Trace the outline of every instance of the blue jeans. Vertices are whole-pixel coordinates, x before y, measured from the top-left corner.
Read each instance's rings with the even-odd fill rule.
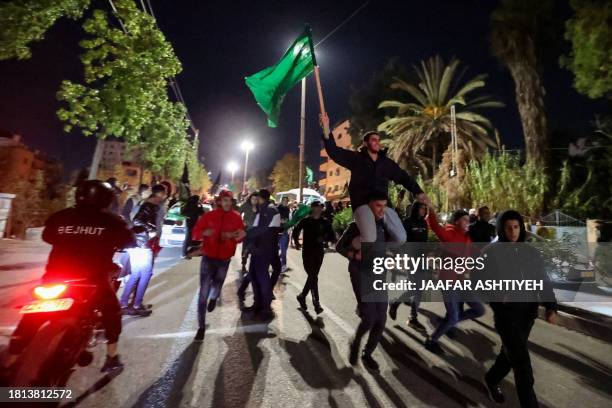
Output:
[[[153,251],[149,248],[137,248],[126,249],[129,256],[129,261],[131,268],[131,273],[123,291],[120,302],[122,307],[127,307],[129,303],[130,294],[135,291],[133,306],[137,308],[141,307],[144,296],[153,272]]]
[[[207,302],[210,300],[217,300],[219,296],[228,271],[230,260],[223,260],[211,258],[202,255],[200,271],[200,288],[198,302],[198,318],[199,328],[205,328],[205,322]]]
[[[282,267],[286,267],[287,263],[287,252],[289,244],[289,235],[287,232],[283,232],[279,237],[280,257]]]
[[[475,301],[461,302],[458,292],[452,291],[443,291],[443,295],[446,311],[446,315],[443,321],[438,326],[432,335],[431,340],[435,342],[461,321],[469,319],[474,319],[480,317],[485,314],[483,303]],[[470,308],[464,311],[461,306],[462,303],[467,303]]]

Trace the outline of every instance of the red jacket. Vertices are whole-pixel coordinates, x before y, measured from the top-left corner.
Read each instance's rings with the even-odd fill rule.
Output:
[[[231,210],[226,212],[221,207],[202,215],[198,220],[192,232],[192,239],[198,241],[202,241],[202,248],[205,255],[211,258],[225,260],[230,259],[235,253],[237,243],[241,241],[233,238],[229,239],[223,239],[220,235],[224,232],[233,232],[246,229],[238,212]],[[213,235],[207,237],[203,236],[203,232],[207,229],[214,229]]]
[[[456,247],[448,248],[451,256],[456,257],[469,256],[471,253],[471,239],[467,231],[462,231],[451,224],[447,224],[443,227],[438,223],[436,213],[430,209],[426,219],[428,225],[441,242],[463,244],[465,244],[465,248],[461,248],[461,244]],[[461,280],[465,278],[464,274],[457,274],[451,271],[442,270],[440,274],[440,279],[454,280],[457,279]]]

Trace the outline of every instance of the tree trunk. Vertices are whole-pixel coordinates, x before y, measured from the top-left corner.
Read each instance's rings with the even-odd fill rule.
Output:
[[[547,123],[544,106],[544,97],[545,91],[542,85],[534,64],[529,63],[529,58],[508,65],[515,84],[516,100],[522,124],[524,135],[526,156],[527,162],[541,165],[545,163],[546,156],[547,136]]]

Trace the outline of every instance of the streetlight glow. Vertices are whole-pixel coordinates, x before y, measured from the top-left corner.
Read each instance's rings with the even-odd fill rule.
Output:
[[[244,140],[241,144],[241,149],[245,151],[246,152],[248,152],[254,148],[254,144],[250,141],[248,140]]]
[[[228,162],[226,167],[227,171],[232,172],[232,173],[237,171],[239,169],[239,165],[235,161],[232,161]]]

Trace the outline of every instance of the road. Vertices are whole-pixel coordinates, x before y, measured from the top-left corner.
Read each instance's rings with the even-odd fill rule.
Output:
[[[120,346],[126,369],[115,378],[103,377],[99,372],[104,357],[103,344],[97,346],[93,365],[76,370],[69,383],[79,397],[75,405],[83,407],[328,407],[408,407],[427,406],[448,407],[491,406],[481,383],[484,372],[491,365],[499,346],[490,311],[478,322],[464,322],[455,340],[443,339],[442,344],[447,352],[442,358],[431,354],[422,347],[423,336],[404,325],[408,310],[401,307],[397,321],[388,321],[383,340],[375,355],[381,364],[381,374],[372,374],[360,366],[352,367],[347,363],[348,344],[358,320],[344,260],[334,252],[326,255],[320,278],[321,299],[325,312],[319,316],[299,311],[295,297],[305,280],[299,251],[289,250],[289,265],[291,269],[278,285],[273,306],[277,316],[270,324],[247,320],[239,311],[235,293],[240,259],[233,258],[219,307],[207,317],[208,325],[205,341],[200,344],[191,342],[197,325],[196,303],[199,280],[197,259],[188,261],[168,260],[166,267],[157,269],[145,300],[154,304],[154,314],[147,318],[125,317]],[[543,407],[608,407],[612,396],[612,349],[611,344],[537,320],[530,342],[538,396]],[[423,304],[421,319],[431,332],[433,322],[443,315],[443,305],[436,303]],[[518,405],[513,388],[513,380],[510,376],[502,385],[509,401],[504,406],[513,407]]]

